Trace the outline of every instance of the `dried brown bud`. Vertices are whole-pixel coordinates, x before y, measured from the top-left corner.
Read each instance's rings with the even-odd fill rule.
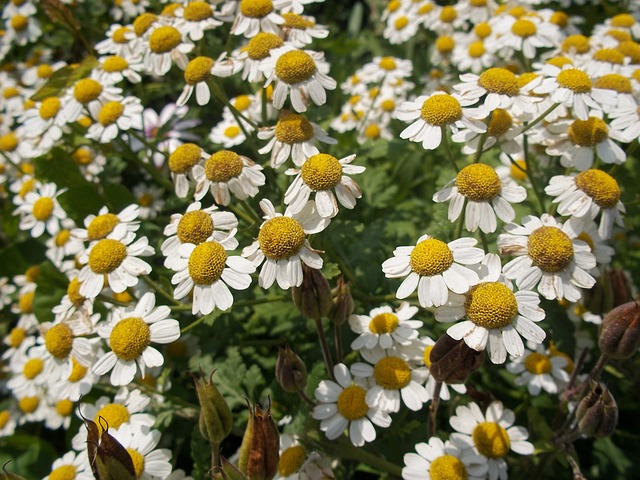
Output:
[[[622,270],[616,269],[609,269],[602,273],[597,282],[586,294],[584,304],[586,309],[595,314],[600,315],[605,314],[618,306],[631,301],[632,297],[631,287],[628,278]]]
[[[608,313],[604,318],[600,328],[599,337],[599,346],[602,352],[610,357],[619,359],[631,357],[636,351],[640,345],[640,305],[632,301],[617,307]]]
[[[87,439],[87,451],[91,470],[96,480],[135,480],[142,471],[136,471],[136,467],[129,452],[112,436],[108,432],[108,427],[103,417],[99,417],[100,427],[94,422],[90,420],[84,419],[88,432]]]
[[[270,480],[277,474],[279,458],[279,433],[270,413],[270,404],[265,413],[257,404],[253,407],[249,406],[250,410],[249,421],[245,432],[240,450],[239,465],[240,470],[246,473],[247,480]]]
[[[580,432],[586,436],[604,437],[612,435],[618,422],[618,407],[610,391],[602,384],[591,380],[588,387],[589,391],[587,393],[577,406],[576,415]]]
[[[284,349],[279,347],[279,351],[276,366],[276,378],[278,382],[285,391],[289,393],[294,393],[305,388],[307,381],[307,372],[304,364],[298,355],[287,345]]]
[[[354,303],[350,291],[349,282],[345,282],[342,276],[337,279],[336,287],[333,289],[334,303],[330,313],[330,317],[334,324],[341,325],[347,320],[354,310]]]
[[[301,313],[307,317],[314,320],[318,320],[328,314],[333,305],[331,290],[328,282],[320,270],[315,269],[303,264],[303,283],[298,287],[292,287],[292,296],[294,303]]]
[[[215,371],[213,371],[207,381],[201,373],[201,379],[194,376],[194,380],[200,406],[199,428],[203,437],[213,445],[219,445],[230,433],[233,425],[232,418],[232,414],[226,402],[213,383],[212,378]]]
[[[451,384],[457,384],[465,382],[469,374],[478,369],[482,364],[484,360],[484,351],[479,352],[467,346],[463,340],[455,340],[445,333],[437,341],[430,351],[429,360],[425,362],[434,378],[439,381]]]

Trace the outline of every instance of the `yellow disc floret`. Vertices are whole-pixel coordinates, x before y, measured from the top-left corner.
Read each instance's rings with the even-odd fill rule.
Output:
[[[12,152],[17,148],[19,144],[19,140],[14,132],[10,132],[6,134],[1,136],[0,137],[0,151],[7,152]]]
[[[0,430],[4,428],[8,423],[11,418],[11,416],[8,410],[2,410],[4,411],[0,411]]]
[[[283,28],[299,29],[302,30],[315,26],[313,22],[308,20],[301,15],[296,14],[292,12],[288,12],[280,15],[284,18],[285,22],[283,25]]]
[[[213,233],[214,225],[210,215],[201,210],[194,210],[186,213],[180,220],[177,227],[177,236],[181,243],[190,243],[196,245],[198,245],[206,240]]]
[[[126,361],[130,361],[138,359],[150,343],[150,337],[151,335],[149,326],[142,318],[136,317],[128,317],[120,320],[114,327],[108,340],[112,350],[119,359]]]
[[[392,313],[384,312],[373,317],[369,324],[369,329],[372,333],[380,335],[394,332],[399,324],[399,320],[397,316]]]
[[[108,126],[116,122],[124,112],[124,107],[121,102],[115,101],[110,101],[103,105],[98,114],[98,122],[104,126]]]
[[[211,70],[214,65],[214,61],[212,58],[204,56],[198,56],[189,62],[185,70],[184,75],[185,82],[190,85],[194,85],[207,80],[211,75]]]
[[[574,253],[572,241],[561,229],[551,226],[543,226],[533,231],[530,235],[528,241],[528,255],[532,260],[534,265],[538,267],[544,272],[555,273],[562,271],[569,266],[573,258]]]
[[[490,93],[496,93],[502,95],[506,95],[510,97],[518,95],[519,91],[518,81],[515,74],[506,68],[494,67],[486,70],[481,74],[478,80],[478,84]]]
[[[624,13],[615,15],[611,19],[611,25],[615,27],[631,28],[636,22],[633,16],[629,14]]]
[[[463,462],[458,458],[452,455],[442,455],[431,462],[429,469],[429,478],[432,480],[468,480],[468,472]]]
[[[226,252],[223,246],[216,242],[210,241],[208,242],[200,243],[192,252],[189,258],[188,265],[189,273],[194,282],[201,285],[209,285],[220,279],[223,272],[227,258]]]
[[[432,363],[431,360],[430,356],[433,349],[433,344],[429,346],[425,347],[423,351],[423,360],[424,364],[428,367],[430,367]]]
[[[365,401],[366,391],[364,388],[356,385],[352,385],[347,387],[339,394],[337,402],[337,411],[345,418],[351,421],[360,419],[367,415],[369,408]]]
[[[527,371],[536,375],[546,374],[552,371],[552,364],[549,358],[545,355],[541,353],[536,352],[532,352],[525,358],[524,365]]]
[[[202,150],[198,145],[191,143],[185,143],[176,148],[170,155],[168,163],[171,171],[176,174],[186,174],[198,163],[201,158]]]
[[[51,215],[54,208],[54,202],[52,198],[48,197],[41,197],[35,201],[32,209],[32,213],[38,221],[44,221],[48,219]]]
[[[144,471],[145,463],[145,459],[143,455],[136,450],[132,448],[127,448],[126,450],[131,458],[134,468],[135,478],[140,478]]]
[[[246,17],[253,18],[263,18],[270,14],[274,10],[273,4],[271,0],[241,0],[240,5],[240,13]]]
[[[129,43],[128,33],[132,31],[129,27],[123,26],[115,30],[112,36],[113,42],[119,44],[125,44]]]
[[[161,26],[154,30],[149,37],[149,48],[153,53],[160,54],[168,53],[175,48],[181,43],[182,38],[179,30],[171,26]]]
[[[89,241],[102,239],[112,232],[113,230],[120,222],[119,218],[115,214],[107,213],[95,217],[89,224],[87,228],[87,236]]]
[[[88,77],[77,82],[74,88],[73,94],[75,99],[80,103],[85,104],[97,99],[102,92],[103,88],[101,84],[97,81]]]
[[[421,108],[420,115],[423,120],[429,124],[437,126],[442,126],[454,123],[462,118],[463,113],[462,108],[458,100],[454,97],[448,94],[434,94],[425,100]]]
[[[89,165],[93,160],[93,156],[92,152],[88,148],[84,148],[80,147],[71,155],[72,160],[78,165]]]
[[[562,43],[561,46],[561,50],[566,53],[574,53],[582,54],[587,53],[590,49],[590,43],[589,38],[583,35],[579,34],[569,35]]]
[[[337,158],[327,154],[320,153],[309,157],[303,165],[301,169],[301,176],[304,183],[314,191],[328,190],[336,186],[340,181],[342,177],[342,167]]]
[[[243,162],[241,158],[237,153],[227,150],[222,150],[215,153],[209,157],[204,166],[207,179],[213,182],[227,182],[232,178],[239,176],[242,172],[243,168]]]
[[[574,120],[568,129],[567,133],[570,140],[576,145],[583,147],[592,147],[608,139],[608,128],[606,124],[602,119],[595,117],[590,117],[586,120]]]
[[[67,380],[72,383],[77,382],[84,378],[87,372],[88,368],[78,363],[76,359],[72,357],[72,370]]]
[[[399,31],[403,29],[409,24],[409,18],[405,16],[401,16],[395,19],[394,25],[395,29]]]
[[[625,76],[618,74],[613,73],[604,75],[596,80],[593,87],[611,90],[615,91],[619,93],[624,93],[631,94],[633,90],[631,82],[629,78]]]
[[[23,369],[23,374],[26,379],[32,380],[41,373],[44,367],[44,362],[39,358],[34,358],[29,360],[24,364]]]
[[[389,71],[396,70],[397,66],[395,59],[392,57],[386,56],[387,57],[382,57],[379,62],[379,66],[384,70]]]
[[[449,6],[445,6],[441,9],[440,16],[440,20],[444,23],[451,23],[455,21],[458,15],[456,10],[455,7],[448,5]]]
[[[74,337],[73,332],[69,326],[65,323],[59,323],[50,328],[45,335],[45,344],[46,348],[53,357],[59,359],[64,359],[68,357],[72,349]]]
[[[157,20],[158,19],[157,15],[151,13],[145,12],[138,16],[133,22],[133,28],[135,33],[137,37],[142,37]]]
[[[129,64],[123,57],[115,55],[106,58],[102,64],[103,71],[110,73],[117,72],[121,72],[128,68]]]
[[[280,455],[278,466],[278,472],[281,477],[287,477],[297,472],[303,464],[307,455],[306,449],[300,445],[295,445],[283,451]]]
[[[619,201],[621,193],[620,188],[616,180],[604,171],[595,169],[590,169],[578,174],[575,179],[576,186],[589,196],[599,207],[607,209],[616,207]]]
[[[492,29],[489,23],[485,22],[484,22],[477,24],[474,28],[474,32],[480,39],[484,39],[488,37],[491,33]]]
[[[281,47],[284,43],[283,39],[276,34],[265,32],[260,32],[247,43],[247,53],[250,59],[255,60],[261,60],[269,56],[270,51],[275,48]]]
[[[306,236],[302,227],[299,222],[292,218],[283,216],[279,216],[270,219],[265,222],[259,231],[258,240],[261,250],[266,257],[273,260],[281,260],[286,259],[298,253],[305,242]]]
[[[610,48],[604,48],[596,51],[593,55],[593,60],[614,64],[618,65],[622,65],[624,62],[624,56],[619,50]]]
[[[61,107],[60,99],[56,97],[48,97],[42,101],[41,105],[39,109],[39,113],[42,119],[48,120],[56,116]]]
[[[295,114],[287,114],[285,115],[281,115],[276,125],[274,134],[277,141],[288,144],[301,143],[309,141],[313,136],[313,128],[310,122],[301,115]]]
[[[50,65],[46,64],[42,64],[37,67],[37,74],[38,78],[44,79],[48,79],[53,73],[53,69]]]
[[[473,442],[480,454],[488,458],[502,458],[510,451],[510,439],[508,434],[504,428],[495,422],[480,422],[474,429],[472,433]]]
[[[51,472],[48,476],[49,480],[74,480],[76,477],[76,470],[77,470],[75,466],[70,464],[66,464],[58,467]]]
[[[551,24],[557,25],[558,27],[563,28],[567,27],[569,24],[569,15],[564,12],[560,11],[555,11],[551,16],[549,20]]]
[[[475,202],[488,201],[498,196],[501,190],[501,183],[499,177],[493,168],[485,164],[478,163],[474,163],[463,168],[458,174],[455,182],[460,194]]]
[[[299,50],[291,50],[281,55],[276,62],[275,67],[275,72],[277,77],[284,82],[291,85],[297,84],[305,81],[311,78],[316,72],[316,64],[312,57],[306,52]]]
[[[433,276],[444,272],[453,264],[453,253],[446,243],[434,238],[429,238],[418,243],[415,247],[410,255],[410,265],[412,270],[422,276]]]
[[[511,27],[511,31],[513,34],[522,38],[527,38],[536,34],[537,30],[536,24],[523,18],[517,20],[513,23]]]
[[[503,135],[509,131],[513,125],[513,121],[512,117],[507,110],[499,108],[493,111],[487,130],[487,134],[490,136],[497,137]],[[518,78],[522,77],[522,75]]]
[[[466,315],[477,325],[489,329],[501,328],[509,325],[516,316],[518,312],[518,305],[514,294],[508,287],[501,283],[497,282],[485,282],[471,287],[466,295],[464,304]]]
[[[228,127],[223,131],[223,135],[228,138],[234,138],[240,134],[241,130],[239,126],[235,125],[232,125]]]
[[[436,40],[435,46],[438,52],[443,55],[448,54],[452,52],[455,46],[455,41],[452,36],[446,35],[440,35]]]
[[[35,292],[31,291],[32,292],[27,292],[21,295],[18,300],[18,306],[21,313],[33,313],[33,303]]]
[[[202,1],[192,1],[187,4],[184,9],[183,15],[184,19],[193,22],[197,22],[213,17],[213,10],[210,4],[206,2]]]
[[[74,403],[68,399],[64,399],[56,402],[55,407],[56,411],[60,416],[67,417],[71,414],[73,409]]]
[[[109,428],[118,429],[123,424],[129,421],[130,415],[129,411],[124,405],[115,403],[110,403],[103,406],[96,414],[93,421],[97,423],[101,417],[105,420]]]
[[[18,14],[17,14],[12,17],[10,22],[11,26],[14,30],[19,32],[24,30],[27,28],[29,20],[28,17]]]
[[[616,48],[626,57],[630,57],[630,64],[640,64],[640,44],[634,41],[630,40],[626,41],[620,42]]]
[[[29,414],[35,412],[38,407],[40,403],[39,397],[35,396],[33,397],[24,397],[18,400],[18,405],[19,409],[25,414]]]
[[[112,272],[120,266],[127,256],[127,249],[125,245],[118,240],[108,239],[102,239],[96,243],[89,254],[89,258],[88,263],[92,271],[97,274],[107,274]]]
[[[471,58],[479,58],[485,53],[485,49],[484,42],[482,41],[475,41],[470,44],[468,48],[468,53]]]
[[[14,327],[10,332],[5,341],[6,341],[11,348],[16,348],[20,346],[25,338],[27,333],[26,330],[20,327]]]
[[[557,77],[557,81],[560,87],[566,88],[575,92],[576,93],[587,93],[591,91],[592,87],[592,82],[587,74],[581,70],[573,68],[569,68],[560,72]]]
[[[406,361],[398,357],[390,356],[389,357],[385,357],[378,361],[374,367],[374,377],[378,385],[379,385],[385,389],[398,390],[403,388],[408,385],[411,379],[411,369]]]

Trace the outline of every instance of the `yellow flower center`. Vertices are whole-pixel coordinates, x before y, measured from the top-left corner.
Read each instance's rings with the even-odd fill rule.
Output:
[[[452,52],[455,46],[455,41],[452,36],[445,35],[437,37],[435,46],[438,52],[442,54],[448,54]]]
[[[380,127],[376,124],[370,124],[365,128],[364,132],[364,136],[369,139],[375,139],[380,137],[381,132]]]
[[[154,198],[152,194],[148,193],[143,193],[138,199],[138,204],[143,207],[150,207],[152,206],[154,202]]]
[[[527,168],[525,160],[519,159],[515,161],[515,165],[513,164],[510,165],[510,175],[515,179],[521,181],[525,180],[527,176],[526,171]]]
[[[233,102],[234,107],[239,111],[242,112],[248,109],[251,105],[252,101],[251,102],[251,97],[248,95],[241,95],[237,97],[236,97]]]
[[[597,51],[593,54],[593,60],[600,61],[613,64],[621,65],[624,61],[624,55],[620,51],[616,49],[605,48]]]
[[[26,379],[32,380],[42,372],[44,365],[42,359],[38,358],[34,358],[27,361],[24,365],[23,370],[23,374]]]
[[[427,2],[427,3],[422,4],[418,10],[418,15],[425,15],[433,11],[434,6],[431,2]]]
[[[492,30],[490,25],[486,22],[482,22],[482,23],[477,24],[474,29],[474,33],[481,39],[485,39],[486,38],[491,34]]]
[[[434,460],[429,467],[429,477],[433,480],[468,480],[468,473],[464,464],[460,459],[452,455],[442,455]]]
[[[189,243],[197,245],[203,242],[213,233],[214,227],[211,217],[205,212],[201,210],[197,210],[195,211],[187,212],[180,220],[177,227],[177,236],[181,243]]]
[[[108,239],[102,239],[95,244],[90,253],[88,263],[92,271],[97,274],[107,274],[112,272],[120,266],[127,256],[127,249],[125,245],[118,240]]]
[[[25,272],[25,277],[26,275],[28,281],[31,282],[36,282],[39,277],[40,273],[40,267],[38,266],[30,266]]]
[[[21,93],[20,92],[16,87],[8,87],[3,90],[3,96],[5,99],[9,99],[17,96]]]
[[[390,99],[387,99],[381,102],[381,109],[387,112],[391,112],[394,111],[396,105],[394,100]]]
[[[516,316],[518,312],[518,305],[514,294],[508,287],[501,283],[497,282],[485,282],[478,285],[471,287],[465,297],[465,301],[464,305],[467,316],[477,325],[489,329],[501,328],[509,325]]]
[[[606,124],[602,119],[595,117],[590,117],[586,120],[574,120],[572,124],[569,127],[567,132],[570,139],[574,144],[583,147],[592,147],[608,139],[608,128]]]
[[[302,16],[291,12],[281,14],[285,21],[283,27],[287,28],[304,30],[305,29],[314,26],[314,23],[306,19]]]
[[[236,177],[242,173],[243,167],[243,161],[237,153],[227,150],[222,150],[211,155],[205,164],[205,172],[207,179],[213,182],[227,182],[232,178]]]
[[[232,125],[224,129],[223,135],[228,138],[234,138],[240,134],[241,130],[239,126],[235,125]]]
[[[575,34],[567,37],[562,43],[561,48],[563,52],[569,53],[573,51],[577,53],[583,54],[589,51],[590,45],[589,38],[583,35],[579,34]]]
[[[77,123],[86,129],[92,124],[92,120],[90,117],[83,115],[77,120]]]
[[[63,465],[58,467],[49,474],[49,480],[74,480],[76,477],[76,467],[73,465],[66,464],[68,465]]]
[[[550,359],[546,355],[536,352],[531,352],[526,358],[524,364],[527,371],[534,374],[538,375],[550,373],[552,369],[552,365]]]
[[[592,83],[588,75],[579,69],[571,68],[570,69],[562,70],[557,77],[557,81],[560,86],[571,90],[577,93],[587,93],[591,91]]]
[[[478,58],[482,56],[485,52],[485,47],[483,41],[475,41],[470,44],[468,48],[468,53],[471,58]]]
[[[127,448],[126,450],[130,456],[133,464],[136,477],[134,478],[140,478],[144,471],[145,465],[145,457],[136,450],[131,448]]]
[[[106,58],[102,65],[103,70],[108,73],[117,72],[121,72],[128,68],[129,64],[123,57],[115,55]]]
[[[20,346],[23,341],[26,337],[26,330],[20,327],[14,327],[9,334],[7,338],[8,339],[8,343],[11,348],[16,348]]]
[[[378,385],[386,389],[397,390],[401,389],[408,385],[411,379],[411,370],[407,362],[398,357],[389,356],[391,357],[385,357],[378,361],[374,367],[374,377]]]
[[[396,11],[397,10],[401,7],[401,1],[399,0],[390,0],[386,7],[386,10],[391,13]]]
[[[127,38],[127,34],[132,30],[128,27],[124,26],[119,28],[115,30],[112,36],[112,39],[114,43],[121,44],[125,44],[129,43],[129,39]]]
[[[569,17],[566,13],[559,11],[555,11],[550,18],[550,23],[554,24],[560,27],[560,28],[564,28],[568,26],[569,24]]]
[[[181,3],[178,3],[174,2],[169,4],[165,7],[163,9],[160,15],[171,18],[175,17],[175,11],[179,8],[183,6]]]
[[[469,2],[472,7],[483,7],[487,6],[487,0],[470,0],[470,2]]]
[[[111,333],[109,342],[112,350],[118,358],[127,361],[137,360],[150,343],[150,330],[148,325],[142,318],[136,317],[128,317],[121,320],[116,324]]]
[[[500,458],[506,456],[510,448],[510,439],[505,429],[495,422],[480,422],[474,429],[472,433],[472,438],[475,445],[480,454],[490,458]]]
[[[511,31],[513,34],[522,38],[527,38],[531,36],[536,34],[537,30],[535,23],[525,19],[518,19],[512,24]]]
[[[27,292],[19,297],[18,302],[19,309],[21,313],[33,313],[33,303],[35,292]]]
[[[93,155],[91,151],[87,148],[83,148],[81,147],[76,150],[72,155],[72,160],[78,165],[89,165],[93,160]]]
[[[430,356],[433,348],[433,344],[429,346],[425,347],[423,353],[423,360],[424,364],[428,367],[430,367],[432,363],[431,360]]]
[[[188,265],[189,273],[194,282],[201,285],[210,285],[219,279],[223,272],[227,258],[226,252],[223,246],[216,242],[210,241],[208,242],[200,243],[192,252],[189,258]]]
[[[371,319],[369,325],[369,329],[372,333],[380,335],[387,333],[391,333],[395,331],[399,324],[399,319],[395,314],[386,312],[377,315]]]
[[[455,7],[451,6],[446,6],[444,7],[443,7],[440,13],[440,20],[445,23],[451,23],[456,20],[457,16],[458,16]]]
[[[60,100],[56,97],[48,97],[42,101],[41,105],[39,109],[39,113],[42,119],[47,120],[52,118],[56,116],[61,107]]]
[[[601,170],[591,169],[580,173],[576,176],[575,181],[577,187],[589,196],[600,208],[614,208],[619,201],[621,192],[618,183],[613,177]]]
[[[67,358],[72,349],[72,347],[74,336],[70,327],[65,323],[60,323],[55,325],[48,330],[45,335],[45,344],[46,348],[53,357],[59,359]]]
[[[153,53],[160,54],[168,53],[179,45],[182,40],[180,31],[171,26],[161,26],[154,30],[149,37],[149,47]]]
[[[102,106],[98,114],[98,122],[104,126],[108,126],[116,122],[122,114],[124,110],[124,106],[120,102],[116,101],[110,101]]]
[[[626,41],[620,42],[617,48],[624,56],[630,58],[632,64],[636,64],[640,63],[640,44],[630,40]]]
[[[481,74],[478,80],[478,84],[490,93],[496,93],[502,95],[506,95],[510,97],[518,95],[519,91],[518,81],[516,75],[508,69],[498,67],[488,69]]]
[[[405,16],[400,16],[395,20],[394,25],[395,29],[399,31],[403,29],[408,25],[409,21],[409,19]]]
[[[75,358],[72,357],[72,370],[67,380],[71,383],[75,383],[83,379],[87,372],[88,368],[83,366],[77,362]]]
[[[488,126],[487,133],[489,136],[498,137],[505,134],[510,130],[513,125],[513,121],[512,117],[507,110],[498,108],[494,110],[490,121]]]
[[[29,19],[26,17],[22,15],[16,14],[11,18],[11,22],[10,22],[13,29],[18,32],[23,31],[27,28]]]
[[[17,136],[12,132],[11,132],[4,135],[0,136],[0,151],[9,152],[14,151],[18,147],[19,143]]]
[[[555,347],[555,344],[552,340],[550,343],[550,358],[559,357],[567,359],[567,365],[563,368],[567,373],[571,374],[575,367],[573,360],[567,353],[560,351]]]
[[[303,82],[311,78],[316,73],[316,65],[312,57],[304,51],[298,50],[291,50],[281,55],[276,62],[275,68],[275,72],[278,78],[286,83],[291,85]]]
[[[60,416],[65,417],[69,416],[72,412],[74,404],[73,402],[67,399],[63,399],[63,400],[58,401],[55,406],[56,411]]]
[[[273,10],[273,5],[271,0],[241,0],[240,5],[240,13],[246,17],[253,18],[261,18],[265,17],[270,14]]]
[[[595,244],[591,236],[586,232],[581,232],[576,238],[577,240],[581,240],[585,242],[589,247],[592,252],[593,252]]]
[[[538,267],[544,272],[555,273],[563,270],[568,267],[572,260],[574,254],[572,241],[561,229],[551,226],[543,226],[533,231],[529,237],[528,242],[528,255],[532,260],[534,265]]]
[[[184,10],[183,16],[185,20],[197,22],[213,17],[213,11],[210,5],[203,1],[193,1],[188,3]]]
[[[10,419],[10,414],[8,410],[3,410],[5,411],[0,411],[0,429],[3,429],[8,423]]]
[[[630,28],[636,23],[634,18],[631,14],[618,14],[611,18],[611,25],[615,27]]]
[[[176,148],[170,155],[168,164],[171,171],[176,174],[185,174],[190,171],[192,167],[196,165],[201,158],[202,150],[199,146],[191,143],[186,143]]]
[[[39,397],[23,397],[18,402],[18,407],[23,413],[28,414],[35,412],[39,405]]]
[[[107,213],[105,214],[96,216],[90,223],[87,229],[87,235],[89,241],[97,240],[105,238],[120,222],[117,216],[111,213]]]
[[[336,158],[330,155],[321,153],[309,157],[303,165],[301,169],[301,175],[303,182],[307,185],[314,191],[328,190],[336,186],[340,181],[342,177],[342,166]]]
[[[40,221],[45,221],[50,217],[52,212],[54,208],[54,203],[52,198],[46,197],[42,197],[35,201],[32,210],[32,212],[35,218]]]
[[[118,429],[123,424],[129,421],[130,413],[124,405],[113,403],[109,403],[102,407],[96,414],[94,418],[94,422],[98,422],[100,417],[104,418],[109,428]]]
[[[417,244],[410,255],[410,265],[412,270],[422,276],[433,276],[442,273],[448,269],[453,262],[453,254],[447,244],[434,238],[429,238]]]
[[[300,445],[295,445],[284,450],[280,455],[278,466],[278,472],[282,478],[293,474],[298,471],[305,461],[307,454],[306,449]]]
[[[102,92],[103,88],[101,84],[97,81],[88,77],[77,82],[75,86],[73,94],[75,99],[80,103],[85,104],[97,99]]]
[[[50,65],[46,64],[42,64],[37,67],[37,76],[42,79],[46,79],[50,77],[53,73],[53,69]]]
[[[203,56],[199,56],[189,62],[184,73],[184,78],[187,84],[192,85],[205,81],[211,76],[211,70],[214,65],[214,60],[209,57]]]
[[[519,18],[527,14],[527,10],[522,6],[518,6],[513,8],[509,11],[509,14],[515,18]]]
[[[133,28],[135,33],[137,37],[142,37],[157,20],[158,18],[157,16],[151,13],[145,12],[138,16],[133,22]]]
[[[339,395],[337,402],[337,410],[343,417],[350,421],[357,420],[365,416],[368,412],[369,408],[365,402],[366,390],[358,385],[352,385],[345,388]]]
[[[432,125],[441,126],[454,123],[462,118],[462,108],[458,100],[454,97],[448,94],[434,94],[425,100],[421,108],[420,117],[426,122]]]
[[[594,84],[595,87],[598,88],[606,89],[615,91],[619,93],[632,93],[632,85],[630,79],[626,77],[619,74],[612,73],[603,76],[597,79]]]
[[[286,259],[298,253],[305,241],[306,236],[302,227],[299,222],[292,218],[284,216],[279,216],[267,220],[259,231],[258,239],[261,250],[266,257],[273,260],[279,260]]]
[[[501,190],[501,184],[500,179],[493,168],[485,164],[478,163],[474,163],[463,168],[458,174],[456,178],[456,185],[460,193],[472,201],[478,202],[490,200],[498,196]]]
[[[389,71],[396,70],[397,66],[395,59],[392,57],[386,56],[387,57],[382,57],[379,62],[379,66],[384,70]]]
[[[281,47],[284,43],[283,39],[276,34],[264,32],[260,32],[247,43],[247,55],[253,60],[261,60],[269,56],[270,51],[275,48]]]

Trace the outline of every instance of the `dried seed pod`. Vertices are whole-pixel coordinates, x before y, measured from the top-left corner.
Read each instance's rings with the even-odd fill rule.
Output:
[[[305,388],[307,381],[307,372],[304,364],[298,355],[287,345],[284,349],[279,347],[279,351],[276,366],[276,378],[278,382],[285,391],[289,393],[294,393]]]
[[[580,432],[586,436],[604,437],[612,435],[618,422],[618,407],[611,393],[604,384],[596,382],[592,380],[588,386],[589,390],[577,406],[576,415]]]
[[[617,307],[609,312],[604,318],[600,328],[599,337],[599,347],[603,353],[613,358],[621,359],[631,357],[637,350],[640,345],[640,305],[633,300]]]
[[[465,382],[469,374],[478,369],[482,364],[484,360],[484,351],[479,352],[467,346],[463,340],[455,340],[445,333],[437,340],[430,353],[430,362],[429,369],[434,378],[439,381],[451,384],[457,384]]]

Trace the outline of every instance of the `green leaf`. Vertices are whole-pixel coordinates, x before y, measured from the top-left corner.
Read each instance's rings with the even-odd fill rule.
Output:
[[[41,264],[40,273],[36,282],[37,288],[34,296],[33,307],[34,313],[40,322],[50,321],[54,321],[54,315],[51,310],[59,304],[61,299],[65,295],[68,284],[67,278],[50,262]]]
[[[50,97],[57,97],[66,89],[70,87],[77,81],[87,76],[97,64],[97,59],[92,56],[87,56],[78,66],[67,66],[55,71],[51,76],[45,85],[40,88],[30,99],[34,101],[40,101]]]
[[[350,14],[349,19],[347,30],[351,37],[357,37],[361,31],[363,20],[364,9],[362,3],[358,1],[353,7]]]
[[[34,239],[30,238],[22,242],[10,246],[0,251],[0,265],[2,265],[2,276],[23,274],[29,267],[41,263],[45,258],[45,249],[43,245]]]

